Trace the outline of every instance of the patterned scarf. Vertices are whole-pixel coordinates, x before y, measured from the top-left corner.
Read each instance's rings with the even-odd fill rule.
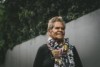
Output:
[[[65,38],[63,43],[62,44],[58,44],[54,39],[50,38],[48,41],[48,45],[47,43],[49,49],[51,50],[53,57],[55,60],[54,67],[75,67],[74,59],[73,56],[73,51],[72,53],[73,46],[69,44],[68,39],[69,38]]]

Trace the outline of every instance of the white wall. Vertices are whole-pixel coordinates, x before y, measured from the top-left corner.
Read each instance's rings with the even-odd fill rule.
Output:
[[[28,41],[18,45],[13,48],[13,50],[8,50],[7,55],[6,53],[6,58],[5,67],[32,67],[34,59],[35,59],[35,57],[38,47],[43,44],[46,43],[47,38],[46,40],[46,38],[48,37],[44,36],[41,35],[37,37]]]
[[[99,29],[100,25],[100,9],[96,11],[86,15],[82,17],[72,21],[71,22],[66,24],[66,37],[69,37],[70,39],[70,43],[76,46],[76,47],[78,51],[84,66],[85,67],[100,67],[100,51],[99,53],[100,49],[100,29],[99,31],[100,27]]]
[[[100,21],[100,9],[96,11],[95,11],[84,16],[70,22],[66,24],[66,32],[65,30],[66,34],[65,37],[69,37],[70,43],[73,45],[75,45],[78,51],[84,67],[100,67],[100,51],[99,53],[100,49],[100,33],[99,29]],[[43,36],[41,35],[37,37],[28,41],[23,43],[16,46],[15,46],[13,50],[8,50],[7,55],[6,53],[6,58],[5,62],[4,67],[32,67],[33,63],[38,47],[43,44],[46,43],[47,39],[47,36],[45,35]]]

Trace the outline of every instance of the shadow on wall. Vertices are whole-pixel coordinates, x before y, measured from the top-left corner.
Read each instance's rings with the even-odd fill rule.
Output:
[[[66,24],[66,32],[65,30],[66,34],[65,37],[68,37],[71,44],[76,46],[76,47],[78,51],[84,67],[99,67],[100,65],[100,51],[99,53],[100,49],[100,33],[99,29],[100,21],[100,9],[98,10],[93,12],[80,18],[76,20],[74,20]],[[4,67],[32,67],[38,47],[43,44],[46,43],[47,39],[47,36],[45,35],[43,36],[41,35],[37,37],[28,41],[18,45],[14,47],[14,48],[12,51],[10,50],[9,49],[6,55],[6,58]]]

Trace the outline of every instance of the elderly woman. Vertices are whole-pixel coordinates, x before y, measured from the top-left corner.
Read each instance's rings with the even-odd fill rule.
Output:
[[[70,45],[68,41],[68,38],[64,38],[65,32],[65,24],[62,18],[63,17],[58,16],[56,17],[54,17],[50,19],[48,23],[48,27],[47,32],[49,37],[48,38],[47,43],[41,46],[40,47],[38,50],[33,66],[34,67],[82,67],[82,64],[80,60],[79,56],[75,47],[75,46]]]

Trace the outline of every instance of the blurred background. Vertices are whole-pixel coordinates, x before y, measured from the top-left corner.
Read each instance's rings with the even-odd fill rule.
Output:
[[[0,0],[0,67],[32,67],[32,66],[35,56],[37,49],[41,44],[45,43],[47,37],[46,36],[46,30],[48,21],[51,17],[56,16],[62,16],[66,23],[66,33],[65,37],[68,37],[70,41],[71,44],[75,45],[78,50],[79,53],[82,61],[84,65],[84,67],[98,67],[99,65],[100,58],[98,57],[100,56],[99,52],[100,42],[99,44],[100,38],[100,33],[99,29],[100,21],[99,16],[100,18],[100,1],[98,0],[56,0],[58,1],[50,0]],[[44,41],[41,41],[42,40]],[[97,46],[94,46],[95,45]],[[28,62],[25,62],[26,61]]]

